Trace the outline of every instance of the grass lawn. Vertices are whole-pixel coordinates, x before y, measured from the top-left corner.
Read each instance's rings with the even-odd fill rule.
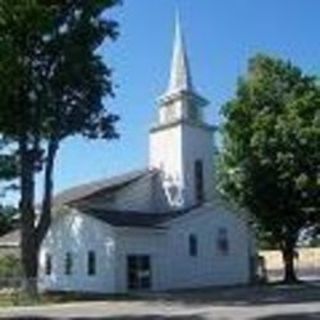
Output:
[[[60,302],[65,301],[62,297],[47,295],[40,295],[37,297],[31,297],[24,293],[18,292],[8,292],[6,293],[0,293],[0,308],[4,307],[17,306],[27,306],[31,305],[48,304]]]
[[[67,293],[63,292],[47,293],[39,294],[39,297],[31,297],[24,293],[16,291],[6,292],[0,292],[0,307],[20,306],[41,305],[60,303],[72,302],[81,301],[107,301],[132,300],[136,300],[138,297],[125,294],[113,294],[108,295],[104,294],[76,293]]]

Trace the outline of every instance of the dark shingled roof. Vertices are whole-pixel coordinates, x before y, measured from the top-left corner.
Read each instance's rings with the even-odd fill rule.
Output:
[[[145,213],[133,211],[112,211],[97,209],[80,209],[83,213],[98,219],[101,221],[109,224],[116,227],[126,227],[149,228],[161,228],[161,224],[179,217],[184,215],[199,207],[200,206],[194,206],[187,209],[163,213]],[[21,234],[20,229],[16,229],[0,237],[0,247],[18,247],[20,244]]]
[[[152,228],[156,228],[163,223],[173,219],[177,218],[186,214],[199,207],[200,206],[194,206],[187,209],[182,210],[178,210],[164,213],[149,213],[133,211],[116,211],[112,210],[84,208],[79,210],[84,213],[100,220],[113,226],[122,227],[131,227]]]
[[[103,192],[116,192],[129,185],[136,182],[140,179],[149,175],[152,176],[158,172],[155,170],[146,169],[133,171],[128,173],[110,178],[96,181],[71,188],[64,191],[56,195],[53,200],[54,206],[69,205],[76,208],[81,212],[113,226],[124,227],[159,228],[162,223],[179,217],[189,212],[198,207],[197,205],[190,208],[182,210],[175,210],[163,213],[147,212],[142,212],[131,210],[122,211],[118,210],[112,210],[97,208],[93,208],[89,206],[90,201],[81,202],[84,200],[88,200],[92,197]]]
[[[59,193],[54,197],[53,202],[56,206],[67,204],[71,204],[75,202],[86,198],[95,194],[99,192],[111,190],[118,190],[124,187],[146,175],[153,172],[148,169],[143,170],[138,170],[132,171],[122,175],[115,176],[111,178],[104,179],[80,185],[66,190]]]

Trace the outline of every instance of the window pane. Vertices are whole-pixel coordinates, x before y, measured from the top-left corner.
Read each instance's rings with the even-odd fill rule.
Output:
[[[45,274],[47,275],[51,275],[52,269],[52,260],[51,255],[47,253],[45,256]]]
[[[197,160],[195,163],[194,167],[195,183],[195,197],[197,202],[202,202],[204,199],[204,195],[203,168],[203,164],[201,160]]]
[[[89,251],[88,254],[88,275],[95,275],[96,273],[96,256],[94,251]]]
[[[73,264],[71,252],[67,252],[65,258],[65,274],[67,275],[71,275],[72,273]]]
[[[194,235],[190,235],[189,238],[189,255],[192,256],[197,256],[198,252],[198,250],[197,237]]]
[[[226,255],[229,253],[229,244],[228,233],[226,228],[219,228],[218,232],[217,241],[218,250],[223,254]]]

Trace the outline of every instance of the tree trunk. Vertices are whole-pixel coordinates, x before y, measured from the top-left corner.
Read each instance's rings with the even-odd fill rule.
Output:
[[[46,234],[51,222],[51,208],[52,204],[53,182],[53,176],[55,156],[58,149],[58,140],[54,139],[51,139],[48,144],[47,156],[45,162],[44,185],[44,190],[40,220],[37,230],[37,236],[38,246],[40,247],[42,241]]]
[[[296,242],[291,239],[286,239],[284,247],[282,251],[282,255],[284,264],[284,282],[287,283],[296,283],[298,280],[296,274],[294,265],[295,253],[295,243]]]
[[[38,262],[38,250],[36,238],[34,232],[30,232],[29,228],[22,226],[21,250],[22,258],[22,263],[24,275],[24,279],[23,288],[29,295],[33,297],[37,295],[37,284]]]
[[[21,192],[20,207],[21,215],[21,253],[22,263],[25,280],[25,288],[29,294],[35,295],[37,291],[37,286],[36,282],[38,265],[38,251],[35,230],[34,192],[35,185],[34,182],[34,169],[32,157],[28,149],[26,137],[22,137],[19,144],[21,173],[20,172]]]

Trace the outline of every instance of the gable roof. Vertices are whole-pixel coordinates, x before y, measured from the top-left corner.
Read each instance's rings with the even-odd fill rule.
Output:
[[[101,192],[112,191],[117,191],[123,188],[145,176],[154,172],[148,169],[143,170],[137,170],[133,171],[120,175],[105,179],[103,179],[80,185],[66,190],[59,193],[54,197],[53,202],[54,206],[57,206],[71,204],[76,202],[87,198]]]
[[[142,170],[136,170],[121,175],[115,176],[111,178],[103,179],[88,183],[68,189],[56,195],[53,200],[53,205],[57,207],[64,205],[76,208],[80,212],[93,217],[105,223],[118,227],[132,227],[153,228],[157,228],[161,227],[161,224],[181,216],[190,212],[199,207],[199,205],[180,210],[174,210],[166,212],[145,212],[134,210],[122,210],[93,207],[90,203],[90,199],[97,195],[110,192],[112,194],[121,190],[130,185],[139,181],[143,178],[148,176],[152,177],[159,172],[156,170],[144,169]]]
[[[81,212],[113,226],[120,227],[130,227],[153,228],[160,228],[161,224],[179,217],[184,215],[190,212],[199,207],[200,206],[194,206],[189,208],[181,210],[177,210],[163,213],[144,212],[132,211],[120,211],[100,209],[90,208],[78,208]]]

